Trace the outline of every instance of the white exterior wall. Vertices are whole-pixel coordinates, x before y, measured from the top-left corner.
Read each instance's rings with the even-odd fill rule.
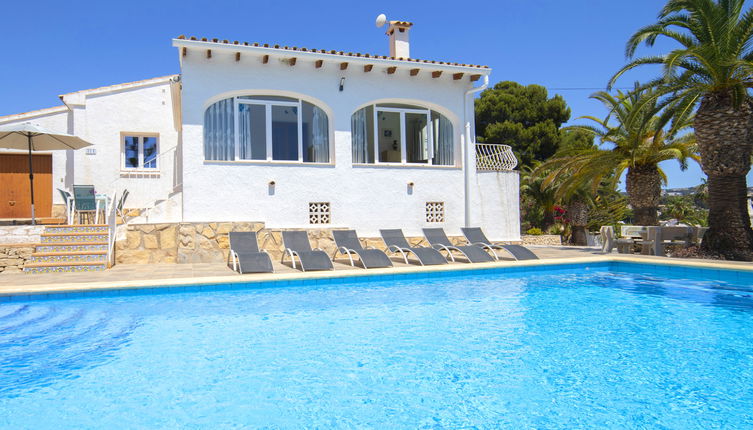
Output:
[[[410,77],[408,68],[399,67],[394,75],[388,75],[384,66],[377,65],[367,74],[359,63],[351,63],[346,71],[339,70],[339,62],[347,59],[326,61],[321,69],[315,68],[312,60],[299,56],[293,67],[270,55],[269,64],[262,64],[259,56],[243,54],[239,62],[232,52],[214,51],[208,60],[202,50],[190,50],[182,60],[182,84],[184,220],[190,222],[215,221],[262,221],[272,228],[295,228],[312,227],[308,220],[308,202],[332,202],[332,227],[353,227],[363,236],[376,236],[380,228],[403,228],[407,235],[419,235],[422,227],[433,226],[444,227],[449,234],[457,235],[464,224],[464,183],[460,137],[464,130],[465,92],[472,87],[467,78],[455,81],[447,73],[435,80],[423,69],[417,77]],[[318,165],[291,163],[204,161],[203,122],[205,109],[218,100],[244,94],[294,96],[313,103],[326,111],[330,121],[330,146],[334,148],[330,164]],[[353,166],[351,160],[351,115],[367,104],[397,102],[424,106],[442,113],[454,124],[456,167],[361,165]],[[478,198],[485,215],[478,219],[496,240],[519,240],[517,174],[499,175],[495,182],[479,178],[483,196]],[[425,204],[430,201],[445,201],[445,223],[425,223]],[[275,181],[274,194],[270,196],[269,181]],[[344,92],[338,88],[341,77],[345,77]],[[408,192],[408,182],[414,182],[412,193]]]
[[[53,204],[64,204],[56,188],[70,189],[73,184],[95,185],[96,192],[110,194],[128,189],[130,194],[125,207],[147,207],[159,199],[165,199],[172,190],[173,182],[173,158],[178,142],[178,133],[173,122],[173,103],[168,78],[163,78],[158,82],[142,85],[138,83],[121,85],[111,90],[87,90],[62,96],[66,106],[0,118],[1,125],[29,122],[54,132],[74,134],[93,144],[96,154],[87,156],[86,149],[74,151],[47,151],[34,152],[40,154],[51,153],[53,160]],[[126,175],[122,169],[122,134],[137,135],[145,134],[159,136],[158,151],[166,155],[160,158],[164,165],[159,167],[160,175]]]
[[[89,95],[75,99],[76,93],[72,94],[70,105],[73,109],[74,120],[72,133],[94,144],[96,155],[87,155],[85,150],[75,151],[75,184],[92,184],[98,192],[111,193],[128,189],[130,193],[125,207],[146,207],[156,200],[165,198],[171,190],[172,183],[170,158],[175,151],[169,151],[178,145],[178,133],[174,127],[171,95],[169,82],[165,81],[157,84]],[[158,146],[159,153],[168,155],[160,158],[164,165],[157,169],[167,174],[132,176],[122,170],[122,135],[159,135]]]
[[[37,112],[33,112],[0,118],[0,125],[11,125],[29,122],[40,126],[51,131],[63,133],[68,133],[69,113],[67,109],[53,108]],[[52,168],[53,204],[63,204],[62,196],[57,192],[56,188],[66,188],[67,180],[71,180],[67,175],[66,168],[67,160],[73,156],[73,151],[37,151],[33,154],[52,154]],[[0,153],[27,153],[23,151],[13,151],[4,149],[0,149]]]

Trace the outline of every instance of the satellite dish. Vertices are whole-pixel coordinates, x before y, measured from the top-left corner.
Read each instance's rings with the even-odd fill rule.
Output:
[[[385,14],[381,14],[377,16],[376,21],[375,23],[377,28],[384,26],[386,23],[387,19]]]

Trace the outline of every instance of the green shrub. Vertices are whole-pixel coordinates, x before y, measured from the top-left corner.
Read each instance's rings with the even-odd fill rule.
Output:
[[[535,228],[531,228],[525,232],[527,233],[525,234],[532,235],[543,235],[544,233],[540,228],[534,227]]]

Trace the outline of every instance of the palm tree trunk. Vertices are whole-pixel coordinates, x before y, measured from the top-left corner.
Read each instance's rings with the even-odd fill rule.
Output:
[[[635,225],[654,226],[658,225],[658,207],[661,195],[661,178],[657,164],[649,164],[647,165],[639,165],[629,168],[626,179],[626,189],[628,197],[628,201],[633,210],[633,221]]]
[[[575,199],[568,204],[567,213],[571,223],[572,231],[570,242],[574,245],[585,246],[587,245],[586,229],[588,222],[588,207],[586,203],[579,199]]]
[[[753,260],[753,234],[747,209],[747,193],[746,175],[750,169],[751,155],[753,148],[753,107],[750,100],[744,100],[736,110],[730,93],[716,92],[705,95],[696,116],[694,124],[701,157],[701,166],[708,179],[709,229],[704,236],[701,248],[708,253],[719,254],[728,259],[749,261]]]

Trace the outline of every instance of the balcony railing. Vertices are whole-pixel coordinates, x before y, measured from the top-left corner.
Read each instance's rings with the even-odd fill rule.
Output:
[[[476,163],[477,171],[509,171],[514,169],[517,165],[517,160],[510,146],[499,144],[476,143]]]

